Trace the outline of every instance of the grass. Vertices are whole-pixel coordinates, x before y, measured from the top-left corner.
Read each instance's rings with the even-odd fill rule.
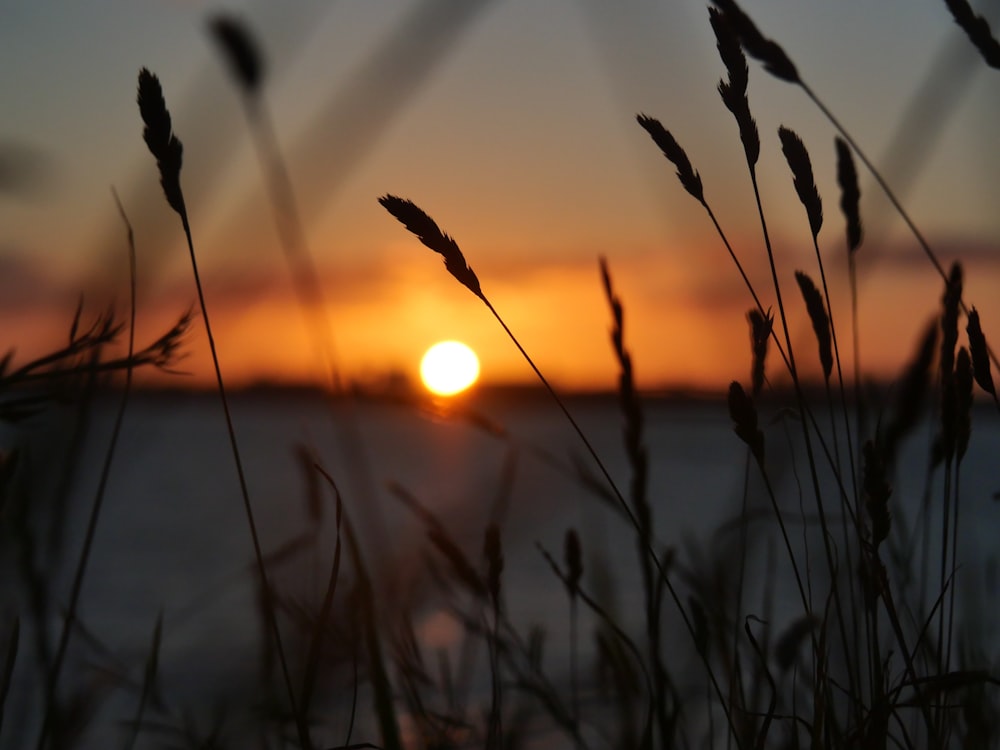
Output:
[[[0,367],[0,417],[7,422],[29,419],[66,394],[78,410],[76,439],[69,441],[60,495],[67,495],[96,385],[122,374],[121,400],[78,556],[69,565],[72,583],[65,603],[48,556],[58,552],[61,513],[41,513],[42,494],[28,483],[32,467],[8,455],[0,467],[5,571],[24,594],[17,610],[0,614],[0,744],[43,748],[86,747],[92,722],[112,693],[130,704],[120,737],[126,747],[460,748],[887,747],[1000,747],[1000,681],[975,637],[992,635],[959,595],[963,465],[971,440],[975,386],[1000,406],[990,371],[995,362],[974,305],[964,297],[961,264],[946,269],[872,163],[801,77],[792,59],[731,0],[716,0],[708,15],[726,75],[717,88],[742,145],[770,273],[770,289],[756,288],[710,203],[708,189],[675,135],[657,119],[641,113],[636,121],[675,169],[683,191],[700,205],[747,292],[749,388],[734,378],[726,398],[734,443],[744,444],[742,508],[710,539],[668,548],[656,536],[671,502],[696,503],[700,498],[653,498],[646,407],[636,385],[623,300],[606,258],[598,266],[610,317],[610,355],[616,360],[625,480],[617,479],[569,400],[552,385],[487,295],[458,243],[413,201],[387,193],[377,200],[420,242],[443,258],[447,272],[479,300],[532,370],[581,446],[572,492],[604,500],[632,545],[630,578],[609,583],[610,567],[576,528],[565,529],[562,563],[540,543],[536,567],[553,575],[537,582],[565,607],[568,664],[564,672],[545,661],[545,634],[512,618],[509,537],[504,521],[513,468],[504,468],[491,512],[483,515],[478,555],[418,496],[397,484],[392,493],[427,535],[422,561],[403,591],[373,573],[383,548],[365,545],[352,520],[365,506],[309,447],[297,453],[307,489],[308,530],[271,553],[261,541],[223,371],[215,346],[181,179],[182,151],[157,76],[144,69],[139,76],[139,109],[167,202],[181,219],[252,548],[262,634],[256,701],[211,713],[207,727],[160,691],[161,650],[170,612],[159,615],[141,660],[123,665],[89,633],[80,605],[136,367],[172,368],[190,314],[145,349],[134,345],[138,254],[124,210],[132,282],[126,355],[115,359],[105,353],[125,329],[109,311],[82,328],[82,304],[70,325],[69,345],[13,369],[11,356]],[[763,151],[751,105],[749,55],[777,78],[800,87],[840,133],[834,144],[851,296],[853,378],[845,377],[843,352],[819,238],[826,218],[805,139],[784,126],[777,133],[816,256],[816,273],[797,269],[791,298],[767,227],[770,210],[757,184],[760,160],[780,158]],[[885,401],[865,391],[857,337],[867,323],[858,319],[856,254],[864,251],[856,159],[874,176],[944,283],[934,320]],[[242,93],[281,242],[332,391],[340,391],[332,333],[279,144],[262,99],[263,65],[251,35],[235,20],[221,16],[211,26]],[[935,436],[925,455],[926,500],[915,518],[894,493],[903,447],[929,419]],[[413,618],[433,604],[461,626],[457,649],[432,650],[419,638]],[[12,730],[7,709],[16,674],[38,675],[43,687],[27,702],[38,718],[21,735]],[[321,583],[318,599],[275,584],[287,559],[309,557]],[[998,48],[985,22],[958,0],[946,4],[990,66]],[[635,612],[615,605],[614,586],[640,592]],[[796,347],[789,331],[808,320],[816,343]],[[814,358],[822,375],[818,399],[801,372]],[[74,647],[90,668],[65,669]],[[532,450],[480,420],[520,453]],[[336,507],[332,526],[323,508]]]

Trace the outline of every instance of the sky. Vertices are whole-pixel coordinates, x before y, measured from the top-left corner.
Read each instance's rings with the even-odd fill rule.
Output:
[[[659,119],[676,137],[701,175],[708,201],[766,306],[776,305],[756,206],[735,124],[715,91],[722,72],[704,2],[681,0],[349,0],[207,3],[191,0],[103,0],[93,3],[10,1],[0,10],[0,321],[4,347],[22,362],[64,342],[80,295],[91,317],[111,303],[127,314],[127,244],[111,189],[120,196],[137,238],[139,343],[154,339],[197,300],[180,223],[163,199],[154,161],[143,144],[134,90],[142,66],[159,75],[185,159],[181,178],[223,373],[234,385],[265,381],[319,382],[324,377],[279,242],[240,96],[206,30],[213,13],[232,13],[254,33],[267,61],[264,101],[291,178],[311,255],[320,274],[339,375],[345,380],[377,385],[395,374],[415,380],[423,351],[437,340],[459,338],[479,352],[484,381],[528,383],[534,375],[488,310],[376,202],[387,192],[411,199],[457,241],[492,304],[550,380],[567,389],[613,389],[617,373],[597,259],[605,257],[625,311],[625,339],[640,387],[719,389],[749,374],[747,311],[753,303],[706,212],[680,186],[670,165],[634,120],[639,111]],[[960,258],[966,270],[966,299],[980,310],[987,337],[1000,329],[997,181],[1000,159],[994,128],[1000,111],[1000,74],[985,67],[940,0],[839,1],[747,0],[742,4],[764,33],[782,44],[806,81],[880,167],[945,266]],[[815,346],[793,275],[799,269],[820,277],[807,224],[776,131],[783,124],[799,134],[810,152],[826,216],[819,242],[848,367],[851,319],[844,230],[834,156],[834,130],[797,87],[775,80],[751,60],[749,97],[763,143],[757,175],[799,361],[815,373]],[[864,371],[880,379],[898,376],[939,305],[943,282],[869,176],[860,172],[865,242],[858,254],[860,352]],[[185,341],[184,376],[140,373],[140,383],[206,385],[213,377],[201,320]]]

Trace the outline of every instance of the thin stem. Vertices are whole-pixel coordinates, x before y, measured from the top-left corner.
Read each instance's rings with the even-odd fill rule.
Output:
[[[854,570],[854,561],[848,531],[848,515],[856,520],[859,514],[857,473],[855,466],[855,452],[850,423],[846,392],[833,310],[823,261],[815,234],[813,241],[827,311],[834,354],[842,413],[847,444],[847,461],[850,473],[852,495],[843,497],[848,513],[842,517],[842,533],[844,541],[844,553],[847,570]],[[841,473],[841,468],[831,386],[827,376],[825,383],[836,465],[835,474],[839,477]],[[850,620],[853,625],[852,635],[856,643],[858,635],[856,614],[858,609],[854,586],[847,586],[851,615]],[[860,680],[856,661],[852,660],[848,664],[848,674],[851,682],[852,692],[856,692]],[[861,537],[861,530],[855,520],[855,531],[859,540]],[[852,499],[854,508],[850,507]]]
[[[948,274],[927,241],[917,227],[881,174],[844,127],[826,106],[801,79],[798,83],[800,87],[856,153],[906,225],[941,278],[947,283]],[[987,351],[994,366],[1000,368],[1000,360],[991,347],[987,346]],[[963,298],[960,303],[963,312],[968,314],[969,310]]]
[[[314,340],[313,344],[329,377],[334,393],[338,393],[342,386],[336,359],[333,331],[328,314],[319,273],[312,255],[309,251],[304,228],[299,213],[291,180],[280,152],[268,110],[260,99],[244,95],[244,102],[251,133],[257,152],[281,245],[292,274],[296,294]]]
[[[300,745],[308,750],[312,747],[306,722],[297,708],[291,676],[278,625],[271,587],[268,578],[261,545],[249,495],[249,491],[218,356],[199,273],[192,235],[186,211],[180,213],[188,248],[199,304],[204,322],[219,394],[223,409],[228,436],[238,477],[240,491],[250,532],[264,599],[264,607],[272,631],[292,714],[295,720]]]
[[[66,615],[64,619],[56,652],[48,680],[45,714],[37,747],[41,750],[45,746],[52,728],[55,710],[57,687],[77,613],[87,567],[104,501],[124,417],[131,393],[133,369],[132,356],[134,351],[135,333],[137,276],[134,234],[117,194],[113,191],[114,198],[127,230],[129,268],[130,308],[128,350],[125,367],[125,382],[120,403],[115,418],[110,441],[105,455],[86,530],[83,545],[75,572]]]
[[[835,562],[817,470],[817,464],[813,450],[808,423],[803,417],[802,422],[803,434],[813,488],[818,511],[824,550],[831,579],[831,584],[841,639],[846,652],[850,651],[837,577],[838,567]],[[772,245],[768,231],[754,165],[748,159],[748,166],[766,249],[788,353],[788,361],[800,414],[805,415],[807,411],[805,399],[797,373],[789,331],[781,294]]]
[[[742,494],[739,529],[739,561],[735,609],[733,619],[733,676],[730,683],[730,700],[733,704],[739,697],[739,708],[746,710],[746,701],[740,676],[739,661],[739,643],[741,639],[741,630],[740,625],[744,599],[748,548],[748,517],[749,483],[751,460],[751,452],[748,447],[745,452]]]
[[[726,235],[707,201],[701,200],[701,204],[706,210],[720,238],[741,275],[758,311],[766,317],[767,312],[764,308],[755,289],[747,276]],[[809,406],[803,401],[800,405],[811,422],[829,465],[835,467],[835,460],[823,436],[816,418]],[[787,370],[792,374],[792,366],[778,333],[772,327],[771,338]],[[834,477],[842,497],[846,499],[848,495],[839,472],[834,471]],[[853,523],[857,526],[858,520],[852,508],[848,504],[847,509]]]
[[[838,384],[848,446],[848,461],[851,477],[852,496],[855,503],[854,514],[857,515],[857,495],[858,491],[857,478],[854,457],[854,446],[850,428],[847,404],[847,400],[839,348],[839,343],[835,325],[835,320],[824,265],[817,240],[814,236],[814,247],[821,279],[828,316],[834,352],[834,359],[837,371]],[[837,449],[836,430],[834,426],[834,449],[836,455]],[[826,384],[829,392],[829,383]]]
[[[595,462],[602,475],[612,490],[619,504],[634,528],[641,534],[642,527],[593,446],[562,400],[485,295],[479,294],[480,298],[490,311],[519,351],[565,416]],[[692,640],[697,641],[695,630],[693,624],[651,544],[648,545],[646,550],[677,609]],[[740,746],[738,734],[720,685],[703,650],[697,649],[726,717],[729,728],[733,735],[737,737],[737,745]]]
[[[578,618],[576,595],[571,592],[570,599],[570,673],[571,705],[572,717],[578,733],[580,722],[577,674],[577,616]],[[581,743],[578,737],[575,741],[575,747],[580,750]]]
[[[805,613],[812,613],[811,607],[799,569],[795,554],[790,541],[785,523],[772,485],[766,472],[761,466],[761,473],[769,496],[791,565]]]
[[[489,653],[491,676],[491,705],[489,719],[488,737],[486,746],[487,750],[501,750],[503,744],[501,682],[499,654],[499,608],[495,602],[492,608],[492,623],[486,625],[487,640]]]
[[[954,482],[952,537],[952,566],[951,575],[953,579],[957,571],[958,562],[957,558],[958,542],[959,509],[960,489],[960,471],[961,463],[960,458],[956,463]],[[951,652],[953,640],[954,611],[956,587],[953,582],[950,588],[949,597],[948,630],[945,642],[945,672],[950,672]]]
[[[864,411],[862,389],[859,325],[856,262],[855,253],[848,251],[848,266],[851,303],[853,354],[854,386],[856,405],[856,419],[855,432],[857,443],[862,444],[862,436],[867,434],[866,417]]]
[[[949,536],[951,513],[953,462],[948,458],[945,465],[943,496],[941,549],[940,570],[940,590],[943,594],[949,577],[948,572]],[[942,604],[938,616],[938,633],[937,640],[938,668],[940,674],[945,671],[944,640],[946,609]]]
[[[638,529],[640,525],[629,505],[590,441],[568,409],[561,398],[493,306],[485,296],[479,296],[504,330],[565,416],[580,439],[588,453],[593,459],[602,475],[615,495],[618,502],[627,516],[632,525]]]

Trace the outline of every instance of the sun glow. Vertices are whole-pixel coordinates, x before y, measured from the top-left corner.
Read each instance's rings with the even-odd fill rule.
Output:
[[[436,395],[443,396],[450,396],[465,390],[477,380],[480,368],[478,358],[471,348],[459,341],[442,341],[431,346],[423,356],[420,367],[421,378],[426,388]]]

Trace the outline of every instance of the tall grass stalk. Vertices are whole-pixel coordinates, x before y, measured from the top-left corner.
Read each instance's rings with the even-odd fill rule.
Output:
[[[66,612],[47,682],[46,701],[42,725],[37,746],[39,750],[45,747],[51,733],[59,721],[58,699],[57,690],[71,635],[76,624],[77,614],[85,577],[108,485],[125,414],[131,394],[135,343],[136,299],[137,277],[134,233],[117,193],[113,191],[113,197],[126,230],[129,271],[129,317],[125,380],[109,443],[103,461],[87,524],[82,548],[76,566]]]
[[[811,162],[807,149],[798,135],[783,126],[778,132],[786,158],[794,177],[794,184],[808,216],[817,265],[819,270],[833,351],[833,363],[836,367],[840,402],[840,410],[844,421],[845,437],[847,444],[847,465],[850,475],[852,493],[843,500],[855,504],[848,508],[854,518],[857,514],[857,478],[855,468],[855,455],[849,420],[849,410],[842,368],[839,343],[825,268],[818,242],[818,236],[823,220],[822,203],[813,176]],[[837,429],[833,415],[835,410],[830,390],[830,366],[824,361],[823,366],[828,405],[831,413],[831,431],[837,470],[840,475],[843,466],[839,456]]]
[[[300,745],[307,750],[312,747],[305,718],[297,707],[291,675],[280,632],[271,589],[250,499],[248,487],[211,325],[198,266],[189,219],[180,182],[183,146],[173,132],[170,115],[165,103],[159,79],[144,67],[139,73],[137,101],[144,124],[143,137],[151,153],[156,159],[166,200],[180,217],[188,249],[199,304],[209,345],[218,390],[224,414],[228,437],[238,478],[241,497],[249,527],[264,599],[264,606],[276,648],[291,712],[295,722]]]
[[[857,155],[914,237],[926,257],[943,281],[947,283],[948,277],[944,267],[937,255],[878,169],[849,132],[840,122],[828,107],[800,76],[794,64],[778,44],[762,35],[753,22],[734,0],[710,0],[724,13],[736,32],[742,45],[748,54],[762,62],[766,70],[779,79],[799,86],[806,95]],[[987,347],[988,355],[993,364],[1000,368],[1000,360],[992,349]],[[960,304],[964,313],[968,314],[969,309],[963,299]],[[957,0],[945,0],[951,4]]]
[[[579,586],[583,572],[582,555],[579,537],[575,530],[570,529],[566,532],[564,544],[564,560],[567,570],[565,584],[569,600],[570,631],[569,635],[570,657],[570,676],[571,708],[573,721],[579,732],[580,720],[578,674],[578,605]],[[582,746],[578,739],[576,745],[577,750]]]
[[[648,453],[644,442],[643,413],[634,378],[632,358],[624,343],[624,309],[621,301],[615,292],[606,260],[602,257],[599,263],[605,297],[612,313],[611,343],[620,368],[619,383],[619,401],[624,420],[623,438],[626,454],[632,473],[630,494],[633,508],[638,523],[636,541],[642,580],[646,621],[646,631],[650,651],[649,656],[653,673],[654,698],[661,745],[668,748],[675,740],[667,712],[666,673],[662,652],[661,601],[657,595],[658,587],[650,555],[647,551],[653,548],[653,528],[652,507],[648,497]]]
[[[154,700],[159,669],[159,660],[162,641],[163,615],[162,610],[157,618],[154,628],[149,651],[144,670],[142,683],[140,689],[140,695],[125,750],[132,750],[135,745],[149,705]]]
[[[835,146],[837,166],[837,178],[841,194],[840,206],[845,219],[846,235],[846,253],[848,264],[848,279],[850,294],[851,324],[853,352],[853,389],[855,401],[855,435],[856,445],[862,445],[862,436],[868,433],[867,417],[862,390],[860,341],[858,307],[856,254],[861,245],[863,237],[863,228],[860,213],[860,190],[858,186],[857,174],[850,147],[839,135],[835,140]],[[855,475],[855,499],[857,496],[857,480]],[[852,460],[855,455],[852,450]]]
[[[378,631],[378,621],[376,616],[374,590],[356,534],[346,512],[341,515],[348,553],[353,565],[356,578],[356,590],[353,599],[359,611],[351,613],[359,622],[367,656],[374,694],[374,711],[381,732],[383,750],[402,750],[398,721],[393,706],[392,688],[387,672]],[[317,465],[317,470],[338,494],[336,482],[329,473]]]
[[[539,551],[557,578],[568,588],[573,587],[580,600],[604,625],[608,627],[629,652],[642,674],[648,700],[641,738],[638,746],[644,750],[652,748],[654,717],[656,709],[654,705],[655,693],[652,679],[646,666],[647,660],[634,641],[607,610],[577,582],[572,583],[574,571],[570,570],[564,572],[552,556],[545,548],[538,544]],[[739,737],[734,734],[734,738],[739,742]]]
[[[990,698],[958,710],[954,698],[1000,684],[988,671],[970,668],[963,623],[956,615],[961,497],[976,384],[1000,407],[990,371],[996,360],[983,335],[977,310],[963,301],[959,266],[948,274],[854,141],[806,85],[782,48],[761,34],[733,0],[715,0],[709,16],[726,74],[717,90],[737,124],[752,188],[781,330],[751,282],[705,196],[700,176],[669,131],[645,114],[636,119],[675,167],[683,188],[703,206],[752,298],[750,393],[734,380],[727,401],[735,434],[746,444],[740,514],[719,531],[739,531],[738,548],[704,556],[692,544],[688,562],[656,547],[643,410],[625,337],[624,310],[603,257],[599,266],[608,305],[630,486],[624,495],[567,406],[488,299],[455,241],[412,202],[387,194],[378,201],[443,260],[450,274],[484,303],[572,426],[598,469],[582,479],[627,520],[635,549],[642,622],[632,635],[584,588],[581,544],[574,530],[565,536],[563,567],[538,543],[537,547],[568,595],[569,685],[554,681],[543,667],[542,638],[535,629],[525,637],[509,616],[500,523],[515,469],[507,463],[479,558],[470,557],[431,511],[398,486],[389,488],[421,519],[429,539],[431,576],[448,598],[446,611],[465,629],[456,676],[442,651],[440,689],[426,670],[411,611],[402,612],[400,634],[389,634],[385,616],[394,614],[376,594],[376,580],[332,476],[306,453],[306,469],[316,488],[325,479],[336,499],[336,535],[318,616],[282,596],[302,636],[303,675],[294,686],[278,621],[278,593],[268,580],[278,555],[263,555],[203,291],[180,176],[182,155],[157,78],[144,69],[139,76],[139,106],[166,200],[181,219],[254,551],[267,679],[277,658],[295,734],[288,727],[288,713],[252,724],[257,740],[316,750],[310,722],[323,720],[319,686],[342,599],[353,678],[350,717],[342,748],[403,750],[404,720],[411,717],[418,744],[449,748],[465,743],[495,749],[524,746],[525,706],[538,707],[577,750],[608,744],[645,749],[718,745],[718,710],[727,719],[726,747],[945,747],[977,740],[973,711],[988,712]],[[824,215],[803,140],[785,127],[777,131],[812,237],[820,285],[802,270],[794,274],[817,339],[829,423],[820,424],[815,402],[807,401],[802,351],[793,351],[790,329],[799,311],[783,302],[784,268],[772,243],[758,176],[761,142],[748,100],[747,51],[779,79],[798,85],[836,127],[837,176],[847,228],[857,421],[852,427],[833,307],[818,239]],[[124,368],[125,383],[54,654],[45,630],[53,605],[42,559],[25,518],[16,517],[20,559],[43,677],[40,750],[63,746],[77,703],[61,704],[71,637],[95,646],[77,611],[135,366],[168,366],[186,319],[147,349],[135,350],[136,254],[131,228],[118,202],[129,235],[130,303],[128,354],[104,360],[102,350],[122,329],[109,312],[81,333],[82,303],[72,324],[69,346],[12,371],[0,361],[0,389],[85,374],[91,387],[100,373]],[[941,311],[893,393],[893,404],[870,433],[861,379],[856,256],[862,235],[854,154],[858,154],[946,282]],[[321,286],[271,120],[261,96],[264,63],[248,34],[231,19],[218,18],[212,27],[238,82],[287,263],[334,393],[341,388]],[[146,714],[165,710],[154,701],[163,629],[161,613],[146,654],[144,673],[123,742],[132,748],[141,730],[176,732],[172,738],[206,747],[223,741],[221,714],[206,734],[189,719],[160,722]],[[907,527],[904,504],[891,492],[890,475],[900,469],[903,443],[920,423],[926,401],[933,401],[938,430],[928,454],[925,499],[917,526]],[[596,620],[597,679],[615,687],[617,731],[607,729],[581,689],[580,628],[584,611]],[[680,618],[707,676],[704,686],[676,676],[677,652],[666,639],[666,615]],[[781,397],[764,364],[772,339],[790,379],[792,405],[768,421],[757,413],[765,389]],[[767,523],[760,610],[748,610],[750,523]],[[944,1],[989,64],[1000,45],[963,0]],[[788,444],[792,504],[779,502],[779,459],[765,454],[765,430],[778,423]],[[461,697],[484,644],[489,658],[489,696],[478,714]],[[0,730],[21,645],[21,620],[15,617],[0,675]],[[370,714],[381,743],[352,742],[361,676],[370,683]],[[0,419],[14,419],[38,408],[39,398],[31,394],[0,401]],[[751,507],[751,458],[759,473],[760,509]],[[784,604],[800,611],[781,629],[775,624]],[[968,347],[959,346],[959,320],[965,312]],[[341,597],[345,566],[353,578],[350,595]],[[309,524],[321,524],[314,490]],[[829,501],[836,491],[841,509],[838,520]],[[318,533],[312,532],[313,559],[318,565]],[[107,672],[129,679],[117,661]],[[911,577],[921,565],[927,572],[916,585]],[[662,608],[669,593],[678,615]],[[448,702],[440,713],[433,706],[435,696]],[[798,469],[808,463],[809,487]]]
[[[210,19],[209,28],[237,85],[278,237],[291,277],[297,301],[321,368],[323,379],[328,379],[331,396],[343,395],[346,391],[339,368],[334,331],[320,272],[310,246],[287,163],[283,157],[271,112],[264,95],[264,85],[267,69],[264,55],[247,26],[233,16],[221,14]],[[356,407],[356,398],[343,399],[343,408],[333,421],[346,462],[352,467],[361,493],[366,500],[358,509],[375,545],[390,544],[389,533],[379,512],[376,488],[365,443],[362,438]]]
[[[335,522],[336,534],[334,552],[329,576],[320,610],[309,645],[305,666],[301,696],[301,712],[308,718],[320,663],[320,655],[332,612],[334,600],[340,576],[342,550],[341,535],[343,510],[341,493],[332,478],[323,473],[335,494]],[[319,473],[320,469],[318,464],[312,463],[308,470]]]
[[[434,220],[412,202],[390,194],[379,197],[379,203],[427,247],[443,256],[447,270],[452,276],[482,301],[501,326],[564,415],[594,461],[633,528],[642,539],[642,526],[590,441],[555,390],[482,291],[478,277],[466,261],[457,243],[448,235],[442,232]],[[694,625],[666,571],[650,544],[645,551],[656,569],[658,576],[668,591],[690,637],[697,642]],[[738,737],[737,731],[716,676],[705,654],[699,652],[709,679],[725,714],[730,731]]]
[[[747,274],[744,267],[709,202],[705,196],[701,178],[691,165],[689,159],[672,134],[656,119],[644,114],[639,114],[635,116],[639,125],[647,132],[666,158],[677,167],[677,175],[682,185],[704,208],[718,236],[739,273],[759,315],[770,320],[773,317],[769,308],[765,308],[757,291]],[[826,442],[812,409],[805,403],[805,413],[813,427],[830,467],[836,467],[837,463]],[[768,334],[778,352],[787,371],[791,374],[792,368],[781,336],[771,324],[768,330]],[[847,489],[840,485],[841,494],[845,493]],[[840,475],[835,473],[837,482],[841,482]]]
[[[502,716],[503,712],[502,683],[499,654],[500,647],[501,595],[501,576],[504,565],[499,527],[496,522],[492,522],[486,529],[483,554],[487,566],[486,585],[492,619],[485,627],[490,661],[491,695],[486,746],[487,750],[501,750],[504,741]]]
[[[802,416],[803,437],[820,525],[827,565],[831,575],[831,586],[833,591],[841,637],[846,649],[848,638],[841,601],[835,559],[831,545],[827,519],[808,422],[805,418],[807,410],[791,341],[789,324],[777,270],[777,265],[764,210],[757,177],[757,165],[760,153],[760,139],[749,106],[747,94],[748,79],[746,62],[728,18],[712,9],[709,15],[717,38],[719,51],[728,73],[728,79],[719,83],[719,91],[724,103],[733,115],[740,134],[764,243],[787,354],[788,365],[799,411]],[[812,611],[812,602],[807,602],[807,611]]]
[[[217,15],[210,20],[209,28],[226,61],[239,90],[250,133],[260,166],[280,244],[291,272],[296,294],[324,370],[328,374],[334,394],[341,391],[342,386],[335,350],[333,330],[318,269],[309,248],[292,181],[280,150],[271,114],[263,95],[263,84],[266,70],[262,54],[246,27],[235,18],[227,15]]]

